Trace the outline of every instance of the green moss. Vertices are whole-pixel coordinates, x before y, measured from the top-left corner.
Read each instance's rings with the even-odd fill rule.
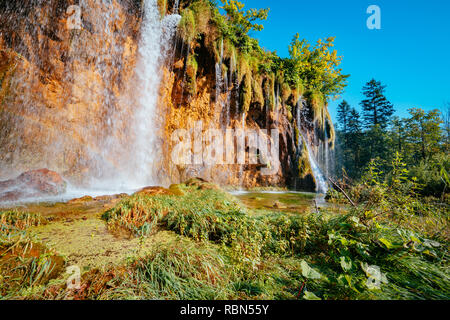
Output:
[[[210,26],[212,18],[212,13],[213,9],[212,9],[210,1],[206,0],[201,0],[197,1],[193,1],[189,8],[194,14],[196,29],[198,34],[203,34],[207,33],[211,31]]]
[[[309,161],[308,152],[306,145],[306,141],[301,136],[302,142],[302,151],[298,161],[298,168],[299,178],[303,179],[310,175],[314,177],[313,173],[312,172],[311,165]]]
[[[239,98],[242,112],[246,112],[250,109],[250,105],[252,100],[252,80],[251,75],[252,74],[249,73],[245,74],[241,83],[240,90],[240,94]]]
[[[193,41],[196,37],[197,33],[196,32],[196,21],[194,16],[194,12],[188,8],[182,11],[182,17],[179,24],[178,29],[180,35],[185,41],[189,43]]]
[[[194,55],[191,54],[188,59],[186,67],[186,83],[185,81],[187,91],[190,96],[191,94],[191,96],[196,94],[197,87],[197,83],[196,79],[198,68],[198,64],[196,60]]]
[[[264,106],[264,96],[262,87],[260,79],[259,82],[257,79],[253,79],[252,84],[253,97],[252,101],[259,104],[261,108]]]
[[[328,141],[325,142],[328,143],[331,149],[334,149],[335,145],[336,134],[333,122],[332,122],[330,114],[328,108],[326,108],[325,111],[325,129],[327,133]]]
[[[305,94],[305,96],[307,99],[308,103],[312,110],[313,118],[314,121],[319,121],[320,124],[323,124],[323,113],[325,106],[325,100],[322,93],[318,91],[310,91]]]

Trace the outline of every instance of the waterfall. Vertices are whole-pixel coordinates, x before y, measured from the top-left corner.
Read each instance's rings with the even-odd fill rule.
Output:
[[[301,103],[297,103],[297,107],[296,116],[297,126],[302,139],[306,145],[306,147],[308,154],[308,159],[310,163],[311,168],[316,184],[316,192],[321,193],[326,193],[328,190],[328,184],[326,178],[320,169],[319,165],[318,165],[310,146],[301,127],[301,117],[300,106],[305,106],[306,100],[300,99]],[[297,157],[300,157],[301,153],[301,141],[299,138],[297,149]],[[295,183],[296,185],[296,180]]]
[[[173,12],[174,10],[174,14],[178,14],[179,8],[179,0],[175,0],[174,7]]]
[[[160,156],[157,151],[157,137],[159,126],[157,115],[157,106],[161,77],[160,68],[164,57],[169,47],[168,43],[171,38],[180,19],[180,15],[168,15],[161,22],[157,2],[157,0],[144,0],[144,16],[141,31],[141,35],[138,62],[136,68],[136,73],[139,80],[139,95],[138,104],[133,123],[135,140],[133,146],[134,156],[134,165],[128,169],[132,169],[130,173],[135,180],[133,184],[139,186],[157,183],[152,164],[158,160],[157,156]]]
[[[219,62],[216,62],[215,67],[216,89],[216,108],[215,108],[217,116],[220,122],[221,117],[220,116],[223,111],[223,100],[221,96],[222,90],[223,92],[224,81],[222,73],[223,53],[223,39],[222,37],[221,42],[220,55]]]
[[[326,178],[320,169],[309,145],[305,138],[303,136],[303,140],[305,141],[308,154],[308,157],[310,164],[316,183],[316,192],[325,194],[328,190],[328,184]]]
[[[157,0],[145,0],[143,4],[144,14],[141,27],[141,37],[139,41],[135,71],[135,80],[129,84],[128,97],[135,105],[131,105],[132,115],[123,114],[119,111],[112,115],[112,122],[121,124],[113,129],[125,131],[117,133],[105,145],[102,154],[112,154],[117,156],[119,165],[109,168],[103,169],[101,179],[93,179],[91,186],[97,188],[103,188],[113,185],[116,190],[130,190],[158,183],[155,171],[155,163],[161,159],[158,137],[161,122],[157,108],[161,78],[161,66],[166,56],[171,48],[170,43],[181,17],[175,14],[166,16],[161,20],[160,13],[158,9]],[[124,134],[128,136],[125,147],[123,141],[118,141],[116,137]]]
[[[329,161],[330,163],[329,150],[328,136],[327,132],[326,127],[325,125],[324,131],[324,135],[325,139],[324,144],[324,171],[326,176],[328,177],[330,173],[329,170]]]

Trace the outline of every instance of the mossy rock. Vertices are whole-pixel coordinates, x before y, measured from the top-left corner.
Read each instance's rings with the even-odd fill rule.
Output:
[[[198,189],[203,190],[221,190],[221,188],[217,185],[213,183],[207,181],[201,178],[197,177],[198,178],[192,178],[188,180],[184,183],[186,186],[195,187]]]
[[[171,190],[161,187],[153,186],[149,186],[151,187],[146,187],[140,190],[133,194],[136,195],[154,196],[157,195],[174,195],[174,194]]]
[[[169,186],[169,190],[175,195],[181,196],[185,195],[185,191],[183,189],[183,185],[179,184],[173,184]]]

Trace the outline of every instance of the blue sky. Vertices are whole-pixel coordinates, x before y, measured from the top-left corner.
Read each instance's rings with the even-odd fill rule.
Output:
[[[270,8],[269,17],[264,23],[265,30],[251,33],[265,49],[277,52],[281,56],[288,56],[288,45],[296,33],[314,43],[320,38],[335,36],[335,47],[343,59],[342,67],[345,73],[350,75],[348,86],[340,99],[330,102],[329,108],[334,120],[336,115],[336,108],[343,98],[360,111],[359,103],[363,97],[361,93],[362,86],[373,77],[387,86],[386,95],[395,106],[396,114],[402,117],[407,115],[407,108],[420,107],[428,110],[436,108],[441,109],[446,101],[450,101],[450,0],[429,0],[425,1],[413,0],[347,0],[343,1],[325,0],[298,0],[294,1],[254,0],[241,0],[246,4],[246,8]],[[369,30],[365,23],[369,15],[365,12],[370,5],[378,5],[381,10],[381,30]]]

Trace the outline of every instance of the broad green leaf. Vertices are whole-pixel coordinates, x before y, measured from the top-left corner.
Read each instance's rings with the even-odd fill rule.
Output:
[[[347,271],[351,270],[352,266],[352,262],[350,258],[346,256],[341,256],[340,259],[340,264],[342,268],[345,271]]]
[[[314,293],[307,291],[305,291],[303,298],[307,300],[321,300],[321,298],[317,297]]]
[[[392,243],[388,240],[384,238],[379,238],[379,241],[385,245],[387,249],[391,249],[392,247]]]
[[[309,279],[319,279],[321,278],[321,274],[309,266],[307,262],[303,260],[301,261],[302,275],[305,277]]]

